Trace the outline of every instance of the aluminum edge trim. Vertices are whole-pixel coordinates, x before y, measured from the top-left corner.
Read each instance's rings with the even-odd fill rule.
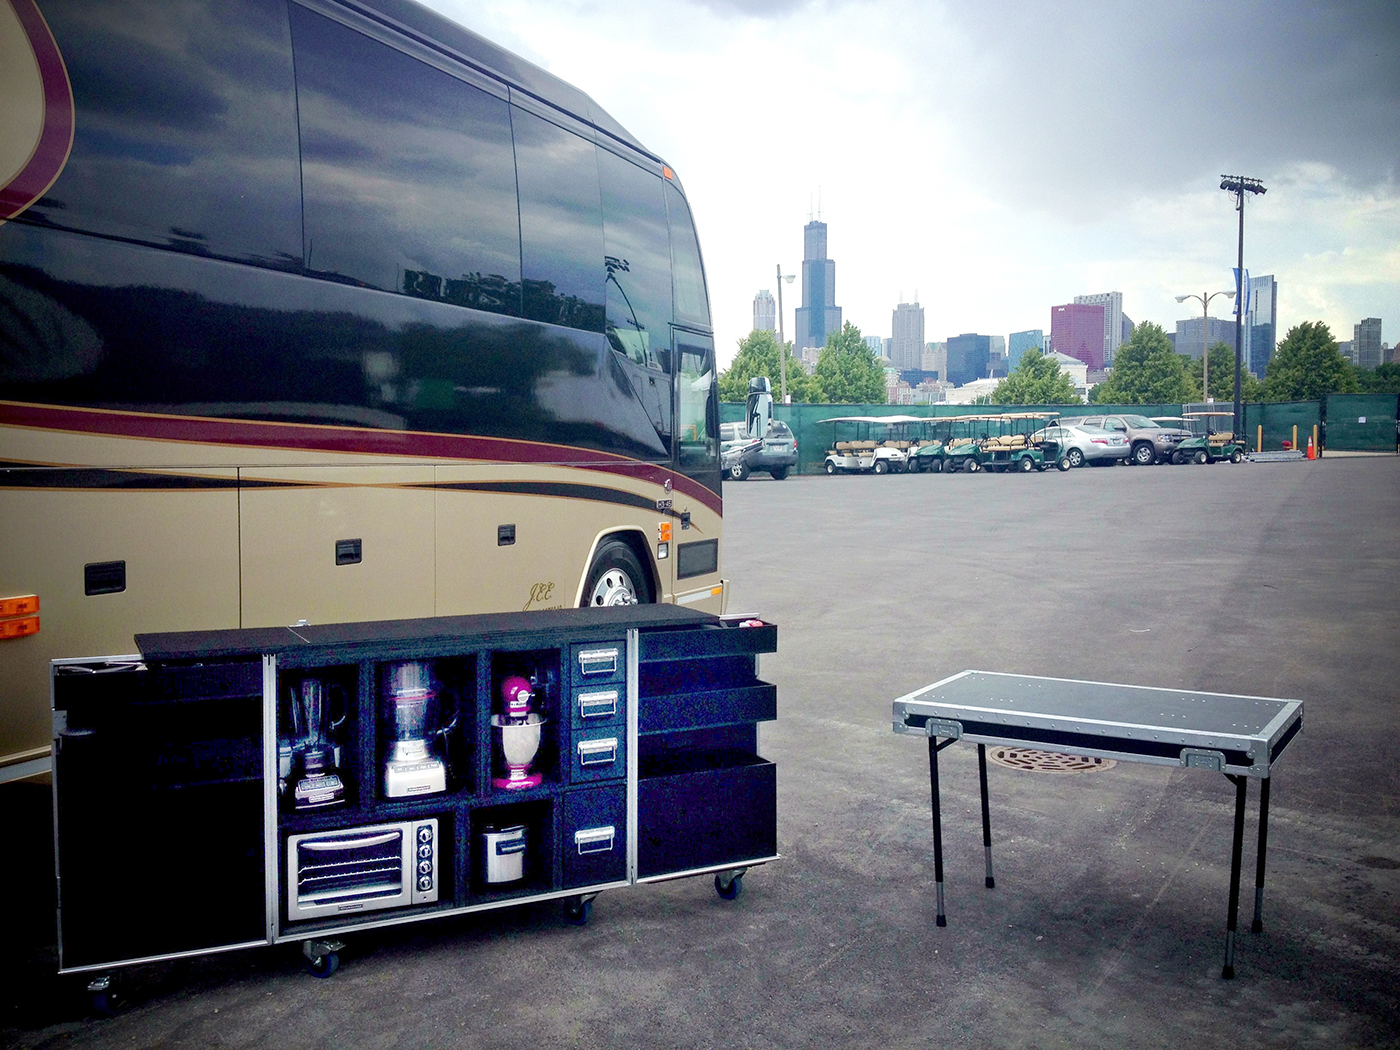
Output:
[[[1109,749],[1076,747],[1070,754],[1077,756],[1098,757],[1118,761],[1162,766],[1180,769],[1185,768],[1178,757],[1158,756],[1145,756],[1137,753],[1117,751]],[[1025,746],[1028,741],[981,734],[966,734],[961,738],[962,742],[997,745]],[[1244,775],[1264,779],[1270,775],[1267,766],[1241,766],[1225,763],[1220,771],[1227,774]]]
[[[1302,720],[1303,701],[1286,701],[1286,706],[1262,729],[1260,735],[1264,744],[1271,748],[1277,740],[1292,724],[1295,719]]]
[[[52,772],[51,777],[52,823],[54,845],[55,915],[59,972],[63,972],[63,939],[61,869],[59,859],[59,817],[58,796],[59,785],[58,762],[58,740],[55,733],[51,741],[51,750]],[[51,661],[49,668],[49,677],[51,724],[53,719],[55,695],[56,661]]]
[[[277,657],[266,654],[263,658],[263,774],[265,903],[267,943],[274,943],[279,933],[279,878],[280,866],[276,843],[277,783]]]
[[[1101,685],[1116,688],[1159,691],[1164,692],[1239,699],[1262,700],[1281,704],[1302,703],[1292,698],[1269,697],[1252,694],[1227,694],[1202,690],[1113,682],[1102,682],[1095,680],[1069,679],[1004,672],[968,671],[963,674],[981,674],[989,676],[1059,682],[1075,684]],[[952,677],[944,681],[953,681]],[[941,682],[934,685],[945,684]]]
[[[983,673],[973,670],[965,670],[958,673],[899,697],[895,699],[894,704],[909,702],[929,691],[951,683],[969,675]]]
[[[626,861],[626,878],[629,885],[636,885],[638,870],[638,844],[639,822],[638,807],[639,784],[639,757],[638,753],[639,727],[639,630],[634,627],[627,630],[626,681]]]
[[[940,717],[963,722],[971,720],[993,721],[1010,729],[1020,726],[1039,729],[1085,731],[1082,727],[1103,727],[1122,731],[1127,739],[1140,739],[1127,734],[1129,730],[1149,734],[1141,739],[1151,739],[1150,734],[1157,733],[1159,742],[1180,743],[1184,746],[1227,747],[1233,750],[1246,750],[1250,748],[1232,746],[1238,744],[1258,746],[1260,737],[1250,734],[1212,733],[1208,730],[1172,727],[1033,713],[1010,712],[1000,708],[965,707],[928,701],[912,701],[928,709],[911,712],[926,717]]]
[[[312,919],[305,922],[318,924],[314,930],[292,929],[280,933],[271,943],[278,944],[330,937],[442,918],[578,896],[595,895],[606,890],[626,888],[629,884],[625,879],[586,886],[506,898],[458,907],[443,908],[425,904],[406,906],[408,913],[385,918],[375,921],[363,921],[363,917],[374,913],[356,912],[362,920],[331,927],[321,925],[328,919]],[[259,947],[265,942],[253,942],[245,947]]]
[[[270,942],[263,940],[256,940],[205,948],[201,948],[175,953],[116,960],[104,963],[87,964],[65,969],[60,966],[59,974],[70,974],[99,971],[109,971],[116,967],[122,967],[210,955],[265,946]]]
[[[782,854],[774,854],[770,856],[735,861],[676,872],[669,872],[637,879],[638,884],[651,884],[743,868],[747,869],[780,860]]]

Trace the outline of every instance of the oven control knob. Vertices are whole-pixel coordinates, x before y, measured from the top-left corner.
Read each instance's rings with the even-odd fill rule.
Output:
[[[418,854],[420,858],[429,859],[432,857],[433,849],[431,845],[426,843],[418,847]]]
[[[421,875],[431,875],[432,871],[432,863],[428,860],[424,860],[419,863],[418,870]]]
[[[419,890],[425,892],[431,890],[432,886],[432,880],[430,876],[424,875],[419,878],[418,883]]]
[[[433,837],[433,832],[431,826],[425,825],[419,828],[418,833],[418,838],[421,843],[428,843],[432,841]]]

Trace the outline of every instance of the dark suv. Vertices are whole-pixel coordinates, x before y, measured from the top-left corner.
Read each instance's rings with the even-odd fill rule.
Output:
[[[1173,454],[1181,441],[1193,435],[1185,429],[1165,427],[1145,416],[1134,414],[1113,414],[1115,415],[1077,417],[1064,422],[1085,426],[1097,426],[1109,431],[1123,434],[1130,447],[1128,463],[1138,465],[1149,465],[1158,461],[1171,462]]]

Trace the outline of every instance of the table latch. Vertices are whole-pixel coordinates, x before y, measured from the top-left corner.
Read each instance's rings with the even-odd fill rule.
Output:
[[[1225,767],[1225,755],[1219,751],[1187,748],[1181,750],[1180,759],[1182,766],[1188,768],[1195,768],[1218,772],[1223,772]]]
[[[942,737],[954,740],[960,739],[962,735],[962,727],[960,722],[953,720],[930,718],[926,720],[925,729],[926,733],[930,738]]]

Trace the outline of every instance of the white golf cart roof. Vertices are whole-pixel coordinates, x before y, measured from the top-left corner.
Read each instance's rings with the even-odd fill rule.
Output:
[[[860,416],[834,417],[818,421],[824,423],[838,423],[842,422],[859,423],[891,424],[914,423],[921,423],[930,421],[928,417],[904,415],[891,415],[887,416]]]

